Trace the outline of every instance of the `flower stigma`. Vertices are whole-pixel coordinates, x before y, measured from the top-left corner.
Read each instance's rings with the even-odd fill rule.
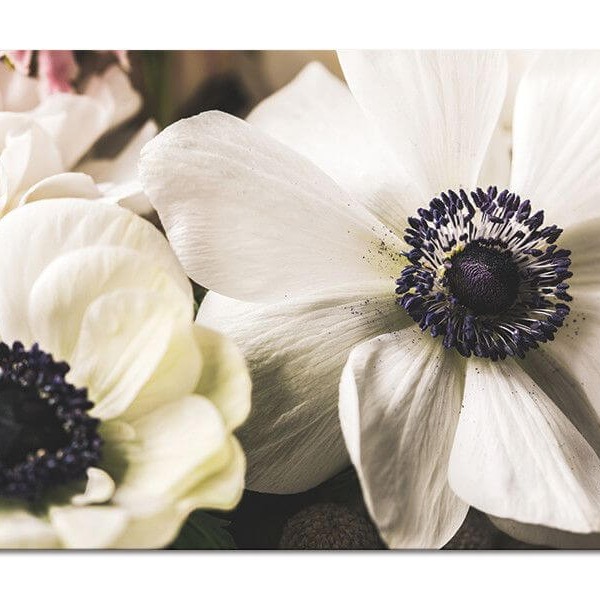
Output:
[[[465,357],[474,356],[496,360],[512,356],[524,357],[527,351],[553,339],[571,309],[564,303],[572,300],[565,280],[571,277],[569,251],[555,245],[563,230],[553,225],[543,227],[544,215],[542,210],[533,214],[530,202],[507,190],[498,193],[496,186],[485,191],[479,188],[469,196],[462,188],[458,193],[451,190],[432,200],[428,208],[418,209],[418,217],[409,217],[404,239],[413,248],[404,254],[410,262],[396,281],[397,301],[419,325],[423,331],[428,329],[433,337],[443,336],[443,347],[454,348]]]
[[[32,502],[38,499],[41,493],[55,486],[84,478],[88,467],[98,465],[101,455],[102,440],[97,432],[99,421],[88,414],[93,405],[88,399],[86,388],[77,388],[64,380],[69,367],[65,362],[57,362],[35,344],[27,351],[20,342],[14,342],[12,347],[0,342],[0,497],[15,498]]]

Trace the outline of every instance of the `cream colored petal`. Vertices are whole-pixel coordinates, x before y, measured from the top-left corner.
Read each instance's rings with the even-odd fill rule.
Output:
[[[118,486],[113,501],[118,504],[126,506],[138,515],[148,515],[161,510],[176,501],[178,497],[203,479],[224,467],[229,460],[226,429],[223,420],[218,411],[210,401],[197,395],[192,395],[168,402],[130,423],[137,435],[133,441],[107,445],[108,453],[102,463],[116,480]]]
[[[244,478],[246,462],[243,450],[235,437],[229,436],[228,443],[231,449],[231,455],[229,461],[221,470],[207,478],[184,495],[178,502],[178,509],[190,512],[197,508],[220,510],[232,510],[241,499],[244,488]]]
[[[87,468],[87,478],[86,487],[84,493],[75,495],[71,499],[71,503],[76,506],[86,506],[92,504],[102,504],[109,501],[112,497],[116,488],[115,484],[110,475],[101,469],[94,467]]]
[[[32,514],[17,503],[4,502],[0,503],[0,548],[5,549],[51,549],[60,547],[60,541],[49,522],[45,519]]]
[[[203,366],[201,376],[195,392],[206,397],[219,409],[229,430],[233,430],[244,422],[250,410],[251,382],[244,358],[238,347],[227,337],[217,332],[196,324],[195,331],[195,339],[203,360]]]
[[[20,340],[27,344],[34,341],[28,318],[30,291],[35,281],[46,267],[57,257],[68,252],[90,246],[118,246],[141,251],[151,260],[166,271],[192,302],[191,287],[168,243],[153,225],[128,211],[121,208],[83,200],[62,199],[28,204],[0,219],[0,246],[4,249],[0,255],[0,286],[3,292],[0,296],[0,337],[7,341]],[[69,281],[69,286],[75,286],[77,282]]]
[[[210,357],[205,358],[201,353],[196,342],[195,326],[187,320],[176,325],[162,359],[153,372],[150,378],[138,394],[134,402],[130,405],[122,416],[129,421],[133,420],[159,407],[165,403],[193,393],[196,388],[205,359],[211,360]]]
[[[5,139],[5,145],[0,156],[0,161],[7,176],[7,191],[8,201],[5,207],[5,211],[15,208],[19,202],[19,193],[25,191],[40,180],[64,171],[64,163],[54,142],[43,129],[34,124],[11,130]]]
[[[39,181],[27,190],[20,198],[19,204],[24,204],[36,201],[57,198],[72,198],[97,199],[100,195],[100,191],[91,176],[80,173],[74,173],[68,172],[50,176]]]
[[[100,245],[81,248],[59,256],[46,267],[35,281],[29,295],[29,321],[31,325],[33,338],[48,352],[69,361],[76,345],[84,315],[90,304],[103,295],[129,289],[143,289],[160,294],[164,299],[164,309],[183,321],[192,321],[193,307],[189,299],[167,272],[142,252],[125,247]]]
[[[88,506],[84,507],[66,506],[52,506],[48,512],[50,523],[64,546],[71,549],[97,549],[110,547],[121,534],[127,525],[129,518],[127,511],[119,507],[113,506]]]
[[[162,297],[142,289],[133,288],[104,294],[90,304],[83,316],[76,346],[68,362],[72,366],[67,379],[77,385],[87,388],[89,398],[95,405],[91,412],[96,418],[109,419],[119,415],[128,407],[151,376],[165,354],[175,323]]]

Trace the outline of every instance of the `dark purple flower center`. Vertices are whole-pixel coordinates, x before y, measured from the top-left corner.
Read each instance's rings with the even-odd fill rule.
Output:
[[[519,271],[510,251],[487,247],[474,240],[449,260],[452,265],[447,268],[446,279],[449,291],[453,294],[462,305],[472,310],[475,315],[496,315],[508,310],[514,303],[518,296],[520,281]]]
[[[84,478],[88,467],[97,465],[100,459],[101,439],[97,431],[100,422],[88,414],[93,405],[88,399],[86,389],[77,388],[65,381],[65,376],[69,369],[67,363],[54,361],[52,356],[41,351],[35,343],[30,350],[25,350],[21,342],[16,342],[10,347],[0,342],[0,497],[17,498],[34,501],[46,490],[55,486]]]
[[[404,254],[412,264],[404,268],[397,282],[398,302],[420,326],[423,331],[429,329],[432,336],[443,336],[443,347],[454,348],[467,358],[472,355],[496,360],[512,356],[523,357],[527,351],[552,339],[570,311],[565,303],[571,300],[565,280],[571,277],[569,251],[554,244],[563,231],[554,225],[543,226],[544,216],[542,210],[531,215],[531,203],[506,190],[499,193],[494,186],[486,191],[478,189],[469,196],[464,190],[449,191],[432,200],[428,208],[418,209],[418,216],[410,217],[404,240],[413,248]]]

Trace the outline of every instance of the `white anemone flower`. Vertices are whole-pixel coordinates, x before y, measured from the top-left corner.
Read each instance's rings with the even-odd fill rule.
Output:
[[[0,63],[0,215],[26,203],[44,197],[73,197],[93,199],[104,197],[107,201],[118,202],[138,212],[146,212],[150,206],[141,191],[137,169],[140,148],[156,134],[156,125],[150,120],[131,138],[125,148],[110,160],[85,159],[88,153],[102,136],[137,113],[141,106],[141,97],[132,87],[128,77],[116,64],[108,68],[103,74],[90,76],[81,94],[69,93],[57,93],[49,96],[45,95],[40,82]]]
[[[249,412],[250,380],[242,355],[232,342],[222,335],[194,323],[191,286],[164,237],[147,221],[121,207],[82,200],[65,199],[36,202],[13,211],[0,221],[0,337],[0,548],[159,548],[172,541],[187,515],[197,508],[232,509],[240,499],[244,484],[245,458],[233,432]]]
[[[246,122],[212,111],[170,126],[142,150],[141,174],[144,186],[188,275],[211,290],[199,312],[199,321],[230,333],[242,346],[254,376],[253,410],[240,434],[248,459],[247,487],[263,492],[292,493],[312,488],[344,468],[350,459],[358,473],[366,504],[386,543],[392,547],[438,547],[450,540],[472,504],[514,535],[573,545],[597,543],[600,529],[600,372],[598,364],[600,281],[596,267],[600,254],[600,53],[541,53],[521,78],[514,104],[510,191],[496,188],[504,182],[478,180],[507,91],[507,59],[503,52],[341,52],[340,60],[349,88],[314,63],[293,82],[257,107]]]

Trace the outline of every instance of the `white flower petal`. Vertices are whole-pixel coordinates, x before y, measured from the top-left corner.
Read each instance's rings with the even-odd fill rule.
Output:
[[[111,65],[100,75],[93,75],[88,82],[84,91],[85,95],[98,101],[107,115],[109,127],[115,127],[134,115],[141,108],[142,100],[140,95],[133,87],[129,76],[117,65]]]
[[[541,349],[542,355],[558,369],[564,377],[568,377],[569,383],[560,387],[564,389],[563,396],[570,387],[572,397],[582,397],[600,416],[600,365],[597,358],[600,352],[600,293],[590,293],[578,292],[571,304],[571,311],[563,326],[556,334],[556,339],[530,355],[529,361],[537,365],[544,362],[538,355]],[[573,400],[559,406],[566,413]],[[554,399],[560,402],[560,395],[545,390]]]
[[[107,455],[103,462],[110,473],[118,472],[120,463],[125,463],[123,473],[117,477],[118,488],[112,500],[141,515],[147,515],[171,503],[202,480],[216,473],[229,462],[230,454],[226,429],[219,412],[210,401],[197,395],[192,395],[168,402],[130,423],[136,433],[136,438],[129,442],[107,443]]]
[[[414,326],[395,333],[386,334],[357,346],[351,353],[341,378],[339,410],[343,433],[350,455],[358,473],[366,504],[384,540],[391,548],[424,548],[441,547],[453,536],[466,517],[468,506],[453,493],[447,482],[448,461],[460,410],[462,395],[463,364],[460,359],[446,351],[439,342]]]
[[[561,52],[542,52],[523,78],[518,89],[514,112],[513,133],[513,155],[511,189],[535,203],[536,209],[545,209],[549,223],[556,223],[561,227],[599,215],[597,198],[600,191],[600,52],[592,51]]]
[[[119,415],[128,407],[154,372],[165,353],[174,327],[174,318],[162,296],[144,290],[133,288],[104,294],[90,304],[84,314],[79,331],[78,341],[68,363],[72,366],[67,378],[78,386],[87,388],[90,400],[96,404],[90,413],[98,418],[109,419]]]
[[[178,507],[188,513],[197,508],[220,510],[232,510],[241,499],[244,488],[245,457],[242,449],[235,437],[229,435],[229,443],[231,450],[231,456],[227,465],[220,471],[204,480],[195,488],[186,493],[178,503]]]
[[[111,246],[89,246],[60,255],[46,267],[35,281],[29,295],[29,321],[32,331],[32,337],[47,351],[62,359],[69,361],[77,341],[85,312],[91,303],[104,294],[127,289],[144,289],[162,294],[172,314],[191,322],[193,308],[188,296],[176,285],[171,277],[149,257],[140,252],[125,247]],[[64,284],[71,281],[71,285]]]
[[[350,350],[357,344],[376,335],[402,327],[409,322],[403,310],[399,309],[389,288],[360,288],[358,282],[356,289],[350,292],[325,295],[325,299],[304,299],[271,305],[259,305],[239,302],[210,292],[201,305],[197,318],[198,322],[222,331],[231,337],[245,355],[251,374],[253,385],[252,409],[248,419],[239,430],[239,436],[248,459],[247,487],[261,492],[282,493],[296,493],[313,487],[340,471],[349,463],[339,424],[337,410],[339,377]]]
[[[217,332],[202,326],[196,325],[195,330],[195,340],[202,357],[203,365],[200,379],[196,388],[197,393],[209,399],[220,411],[229,430],[233,430],[244,422],[250,410],[251,381],[244,358],[241,352],[229,338]]]
[[[0,110],[9,112],[20,112],[33,109],[39,102],[41,97],[39,82],[34,78],[25,76],[19,73],[15,70],[3,64],[0,64]]]
[[[572,288],[571,293],[576,297],[583,292],[600,292],[600,271],[598,267],[600,260],[600,217],[596,218],[588,218],[567,228],[557,243],[562,247],[572,251],[570,271],[574,274],[567,282]]]
[[[98,182],[104,196],[139,214],[151,213],[152,207],[148,199],[143,192],[138,172],[138,164],[140,152],[143,146],[155,136],[158,130],[157,124],[149,120],[135,135],[121,152],[114,159],[87,160],[78,167],[81,171],[90,175]]]
[[[9,342],[20,339],[25,345],[34,341],[29,322],[29,293],[36,279],[55,258],[68,252],[89,246],[117,246],[143,251],[147,257],[166,271],[185,294],[192,300],[191,286],[166,240],[152,224],[121,208],[83,200],[63,199],[32,203],[11,212],[0,220],[0,244],[3,250],[0,254],[0,286],[4,292],[0,296],[0,337]]]
[[[40,180],[27,190],[20,199],[19,203],[23,204],[41,200],[61,198],[68,198],[97,199],[100,195],[100,191],[96,185],[92,177],[83,173],[78,173],[68,172],[53,175]]]
[[[596,533],[586,534],[578,534],[566,531],[535,525],[531,525],[497,517],[489,516],[494,525],[512,537],[527,543],[536,545],[553,547],[563,549],[600,549],[600,534]]]
[[[512,358],[496,363],[483,360],[468,360],[464,403],[450,460],[449,479],[451,486],[459,496],[477,508],[492,515],[584,533],[600,530],[600,460],[590,445],[546,394],[521,368]]]
[[[111,542],[111,548],[118,549],[160,549],[166,547],[175,539],[187,515],[170,505],[161,511],[142,516],[131,517],[126,526],[119,537]]]
[[[85,490],[83,494],[77,494],[71,498],[71,503],[76,506],[85,506],[93,504],[101,504],[109,501],[112,497],[116,488],[115,484],[110,475],[101,469],[94,467],[87,468],[87,481]]]
[[[350,89],[367,116],[372,119],[397,155],[405,170],[420,188],[422,196],[415,198],[415,208],[429,202],[434,196],[447,189],[472,188],[476,182],[505,97],[507,78],[507,63],[504,53],[485,51],[346,51],[339,54],[340,62]]]
[[[130,405],[122,416],[125,420],[133,420],[161,406],[165,401],[185,396],[194,392],[200,377],[204,358],[201,354],[197,345],[195,328],[189,321],[185,320],[176,326],[172,334],[167,348],[161,361],[155,368],[150,378],[137,395],[136,400]]]
[[[113,506],[88,506],[84,507],[66,506],[54,506],[49,509],[49,518],[52,526],[60,538],[63,545],[72,549],[93,549],[110,547],[114,541],[118,538],[125,528],[129,519],[127,511],[119,507]]]
[[[158,212],[173,247],[189,276],[209,289],[243,300],[278,300],[332,285],[389,276],[397,271],[394,261],[400,248],[397,237],[382,227],[363,207],[356,205],[332,180],[309,161],[245,122],[224,113],[210,112],[171,125],[143,149],[140,169],[145,191]]]
[[[58,149],[53,141],[46,132],[35,124],[11,130],[5,139],[5,146],[0,155],[0,160],[7,177],[7,193],[8,203],[4,206],[5,211],[15,208],[18,203],[18,192],[23,192],[43,178],[59,173],[65,169]]]
[[[44,100],[31,114],[34,121],[48,133],[55,143],[61,154],[63,163],[67,169],[71,169],[109,127],[110,123],[108,114],[97,100],[85,95],[64,93],[48,95]]]
[[[292,82],[259,104],[248,116],[247,121],[308,158],[329,175],[345,190],[364,204],[386,225],[396,231],[401,231],[408,215],[403,205],[412,210],[413,204],[409,197],[418,197],[418,192],[412,188],[410,183],[399,178],[402,170],[374,127],[365,117],[346,85],[319,63],[315,62],[308,65]]]
[[[48,521],[31,513],[23,508],[17,503],[11,503],[3,501],[0,505],[0,548],[7,549],[50,549],[60,547],[60,543],[53,528]]]

